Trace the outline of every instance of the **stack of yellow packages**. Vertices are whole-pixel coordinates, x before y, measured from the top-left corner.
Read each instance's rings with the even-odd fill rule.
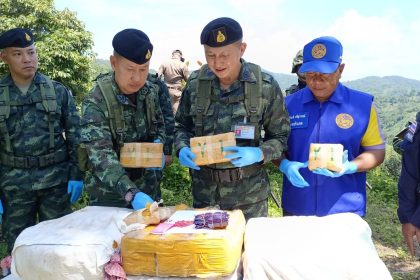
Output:
[[[166,222],[156,226],[149,226],[144,229],[126,233],[121,240],[121,253],[125,272],[130,275],[145,275],[165,277],[173,276],[184,277],[194,276],[201,277],[217,277],[229,275],[233,273],[240,259],[242,250],[245,220],[241,210],[225,211],[229,217],[227,226],[223,229],[196,229],[192,223],[197,215],[217,210],[178,210]],[[156,229],[169,225],[170,229],[156,234]]]

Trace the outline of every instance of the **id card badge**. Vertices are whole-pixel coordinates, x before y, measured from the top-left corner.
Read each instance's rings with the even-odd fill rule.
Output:
[[[235,138],[238,139],[243,139],[254,140],[255,130],[255,126],[248,124],[244,123],[240,123],[234,126]]]

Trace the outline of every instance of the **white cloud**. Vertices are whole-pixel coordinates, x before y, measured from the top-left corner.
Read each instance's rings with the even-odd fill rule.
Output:
[[[344,79],[353,79],[371,75],[383,76],[390,75],[398,75],[410,77],[410,72],[405,72],[403,67],[409,56],[406,54],[414,52],[414,44],[406,44],[415,33],[413,31],[405,30],[402,21],[399,21],[399,14],[394,11],[390,11],[386,14],[382,16],[362,16],[358,11],[350,10],[344,13],[342,17],[338,18],[332,26],[326,30],[326,34],[337,37],[342,43],[344,48],[343,61],[347,64],[346,69],[343,75]]]

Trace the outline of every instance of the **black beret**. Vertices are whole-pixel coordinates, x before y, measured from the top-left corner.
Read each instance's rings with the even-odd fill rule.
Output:
[[[233,19],[226,17],[222,17],[214,20],[210,22],[206,25],[202,31],[200,39],[202,44],[207,45],[211,47],[220,47],[228,45],[233,43],[239,40],[243,37],[242,29],[239,23]]]
[[[116,34],[113,39],[112,44],[114,49],[118,54],[131,61],[138,64],[143,64],[149,61],[152,55],[153,47],[147,35],[143,32],[139,30],[135,29],[124,29]]]
[[[33,44],[34,42],[34,38],[32,33],[29,29],[21,28],[14,28],[5,32],[1,35],[0,36],[0,49],[11,47],[25,48]]]

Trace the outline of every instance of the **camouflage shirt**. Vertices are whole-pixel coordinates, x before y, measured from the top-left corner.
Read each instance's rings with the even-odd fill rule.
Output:
[[[108,119],[108,112],[105,100],[97,84],[83,102],[82,109],[81,134],[81,142],[86,146],[89,158],[90,168],[85,177],[85,183],[87,191],[95,196],[101,196],[110,192],[119,194],[123,198],[127,191],[132,188],[138,188],[143,191],[147,184],[145,176],[139,175],[144,173],[144,169],[126,169],[122,167],[119,161],[119,151],[113,140]],[[125,126],[124,138],[124,142],[152,142],[158,138],[164,144],[166,140],[164,121],[158,99],[157,87],[153,85],[148,81],[137,93],[137,105],[133,104],[126,96],[121,93],[115,81],[113,72],[106,75],[112,79],[112,87],[119,103],[123,110]],[[153,137],[147,123],[146,104],[146,96],[153,95],[157,125],[156,135]]]
[[[155,84],[159,86],[159,102],[162,112],[164,120],[165,125],[166,141],[164,144],[164,155],[172,155],[173,138],[174,130],[174,118],[168,89],[163,81],[158,78],[158,73],[149,73],[148,80]]]
[[[0,165],[0,187],[10,189],[15,187],[22,190],[37,190],[49,188],[71,180],[80,180],[81,176],[76,159],[76,149],[78,141],[78,133],[80,118],[71,93],[61,83],[53,81],[57,106],[54,118],[54,150],[68,153],[68,160],[42,167],[34,167],[24,169]],[[25,96],[14,83],[10,75],[0,78],[0,84],[9,88],[10,101],[23,105],[10,106],[10,114],[6,121],[7,128],[11,142],[11,148],[15,157],[36,159],[47,154],[51,154],[50,147],[49,115],[41,102],[33,102],[33,100],[40,100],[41,96],[40,84],[46,82],[44,77],[37,72]],[[4,134],[0,136],[0,154],[7,154]],[[0,86],[0,94],[4,94]]]
[[[269,162],[274,159],[278,159],[287,148],[287,141],[290,130],[289,117],[284,105],[284,100],[279,86],[272,76],[266,73],[262,72],[262,113],[260,117],[257,130],[264,130],[264,138],[257,139],[264,154],[264,162]],[[177,152],[184,147],[189,146],[190,137],[195,137],[195,122],[197,106],[195,102],[199,71],[195,71],[191,75],[186,87],[183,93],[178,111],[175,118],[175,148]],[[211,135],[229,132],[233,132],[236,124],[243,123],[247,113],[244,102],[225,104],[221,102],[216,102],[212,101],[206,115],[203,118],[203,135]],[[207,76],[212,78],[212,85],[213,95],[220,97],[220,99],[238,95],[244,95],[244,82],[256,83],[256,77],[248,65],[243,59],[239,79],[235,82],[226,90],[221,89],[219,82],[214,73],[208,70]],[[250,141],[244,141],[237,139],[238,146],[250,146]]]

